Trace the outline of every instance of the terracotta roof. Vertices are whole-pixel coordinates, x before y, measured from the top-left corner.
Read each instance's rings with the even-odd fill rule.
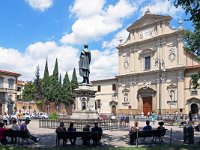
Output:
[[[2,70],[0,70],[0,75],[8,75],[17,77],[21,76],[21,74],[13,72]]]
[[[17,85],[22,86],[27,82],[18,80],[17,83]]]

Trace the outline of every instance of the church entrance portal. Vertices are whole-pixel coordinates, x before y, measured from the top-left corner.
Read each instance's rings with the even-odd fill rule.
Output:
[[[199,109],[198,111],[198,105],[196,104],[192,104],[191,107],[192,114],[198,114]]]
[[[147,115],[148,112],[152,112],[152,97],[143,97],[143,111],[144,115]]]

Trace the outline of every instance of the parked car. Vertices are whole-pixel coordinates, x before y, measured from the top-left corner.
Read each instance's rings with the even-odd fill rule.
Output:
[[[35,113],[32,113],[31,115],[31,119],[38,119],[39,118],[39,114]]]
[[[31,119],[31,118],[30,114],[26,112],[27,113],[23,113],[23,120],[27,119]]]
[[[48,117],[47,113],[43,112],[39,112],[38,114],[38,118],[41,119],[47,119]]]

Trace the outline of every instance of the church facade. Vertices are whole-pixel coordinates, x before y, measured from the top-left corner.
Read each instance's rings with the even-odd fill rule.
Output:
[[[169,16],[164,16],[150,13],[148,10],[140,19],[127,28],[129,35],[126,41],[117,46],[119,58],[118,75],[111,79],[100,80],[92,81],[92,83],[97,92],[96,95],[96,108],[99,113],[111,113],[118,114],[122,113],[127,114],[138,114],[152,112],[164,114],[168,112],[172,114],[176,111],[180,113],[186,114],[190,111],[195,114],[199,113],[200,105],[200,89],[195,90],[192,88],[191,75],[198,72],[200,69],[200,62],[197,61],[196,56],[183,50],[183,33],[184,31],[181,26],[181,21],[179,29],[172,29],[169,24],[172,18]]]

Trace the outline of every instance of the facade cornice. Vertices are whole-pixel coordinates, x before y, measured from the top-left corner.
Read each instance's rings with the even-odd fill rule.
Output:
[[[119,50],[119,52],[123,50],[125,48],[131,48],[131,47],[143,44],[150,42],[155,41],[166,38],[167,37],[172,37],[173,35],[177,35],[182,34],[184,30],[174,30],[176,31],[166,34],[158,35],[152,38],[147,39],[139,41],[134,41],[136,42],[125,44],[127,45],[122,45],[122,44],[115,48]],[[161,44],[165,44],[167,42],[162,41],[164,42],[161,42]]]
[[[119,75],[115,77],[122,78],[131,76],[146,75],[157,74],[159,71],[160,70],[151,70],[153,71],[143,72],[134,73]],[[165,72],[178,71],[178,70],[181,71],[179,70],[184,71],[185,71],[186,67],[187,66],[182,66],[180,67],[172,68],[168,68],[164,69],[167,70],[162,72]]]

